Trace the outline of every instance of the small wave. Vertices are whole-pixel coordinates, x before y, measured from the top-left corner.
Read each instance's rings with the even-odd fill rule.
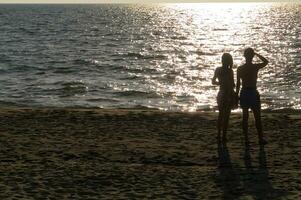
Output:
[[[47,73],[43,71],[39,71],[34,74],[36,75],[42,75]]]
[[[132,109],[145,110],[149,110],[152,111],[150,110],[158,111],[161,109],[157,108],[156,108],[152,106],[144,105],[136,105],[132,107]]]
[[[217,54],[216,53],[206,52],[198,50],[199,51],[195,51],[196,54],[201,55],[213,56]]]
[[[126,53],[128,54],[124,54],[123,56],[132,57],[139,59],[161,59],[159,60],[165,59],[168,57],[165,55],[160,54],[150,55],[138,53]]]
[[[157,55],[144,55],[144,59],[154,59],[163,60],[169,58],[165,55],[159,55],[161,54]]]
[[[157,93],[153,92],[148,92],[140,91],[131,90],[127,91],[123,91],[113,92],[117,95],[123,97],[144,97],[153,98],[160,97]]]
[[[178,40],[185,40],[188,38],[184,36],[171,36],[171,39]]]
[[[72,63],[77,64],[92,64],[96,65],[100,64],[100,61],[93,59],[76,59],[72,61],[74,62]]]
[[[37,33],[34,31],[30,30],[23,27],[20,27],[19,30],[30,35],[34,35]]]
[[[110,43],[106,43],[105,46],[110,47],[116,47],[120,45],[118,44]]]
[[[69,82],[64,82],[60,84],[65,87],[80,86],[84,86],[85,84],[81,81],[73,81]]]
[[[137,73],[143,72],[149,74],[156,74],[158,73],[157,69],[153,68],[144,67],[141,67],[137,68],[130,68],[126,69],[130,72]]]
[[[116,103],[120,101],[118,99],[106,98],[94,98],[92,99],[87,99],[88,102],[99,102],[97,103],[101,102],[105,102]]]
[[[0,58],[0,62],[3,63],[9,63],[13,61],[13,60],[8,57],[4,55],[1,55]]]
[[[214,28],[213,31],[228,31],[228,29],[224,28]]]
[[[73,69],[75,68],[69,67],[58,67],[60,68],[56,68],[53,72],[54,73],[61,74],[65,74],[72,73],[77,70]]]
[[[125,60],[125,58],[119,57],[118,58],[114,58],[111,60],[116,61],[121,61]]]
[[[140,76],[134,75],[130,75],[128,76],[119,78],[119,80],[136,80],[142,78]]]
[[[114,33],[107,33],[105,34],[101,35],[106,37],[110,36],[114,36]]]
[[[130,57],[143,58],[143,55],[139,53],[128,53],[123,55]]]
[[[197,106],[199,107],[195,110],[199,112],[200,111],[204,112],[218,110],[218,107],[213,107],[209,105],[204,105],[200,106]]]
[[[33,70],[31,71],[40,70],[40,68],[36,66],[30,65],[15,65],[14,67],[9,70],[9,71],[13,73],[14,72],[27,72]]]
[[[52,60],[47,63],[51,64],[64,64],[68,63],[64,60]]]
[[[252,27],[253,30],[258,30],[262,29],[262,27]]]
[[[59,85],[62,87],[48,90],[48,92],[54,92],[58,94],[59,96],[64,97],[73,96],[79,94],[83,94],[87,93],[88,89],[88,85],[87,87],[84,83],[78,81],[75,81],[71,82],[63,82],[65,83],[59,82],[55,83],[55,85]]]

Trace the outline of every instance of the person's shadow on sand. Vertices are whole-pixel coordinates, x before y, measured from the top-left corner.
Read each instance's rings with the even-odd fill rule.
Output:
[[[245,167],[245,172],[241,174],[244,176],[241,180],[243,181],[244,192],[245,194],[253,196],[254,199],[259,200],[278,199],[288,194],[286,191],[280,190],[275,189],[270,181],[269,173],[267,165],[267,162],[265,150],[263,145],[260,145],[258,159],[258,166],[256,170],[256,168],[252,166],[252,160],[250,152],[250,147],[248,138],[246,136],[245,147],[244,161]]]
[[[270,180],[269,173],[267,165],[266,155],[265,151],[264,146],[260,146],[258,159],[258,167],[254,167],[252,164],[252,161],[249,142],[246,136],[245,146],[244,161],[244,167],[235,167],[233,166],[226,142],[222,142],[218,139],[218,174],[216,178],[216,183],[222,190],[222,199],[226,200],[238,199],[242,196],[250,196],[254,199],[257,200],[280,199],[288,194],[286,191],[274,189]]]
[[[217,185],[221,188],[223,193],[222,195],[222,199],[237,199],[240,195],[241,192],[240,179],[239,175],[234,168],[231,159],[230,155],[228,151],[227,144],[225,141],[218,140],[218,176],[216,177],[216,181]]]

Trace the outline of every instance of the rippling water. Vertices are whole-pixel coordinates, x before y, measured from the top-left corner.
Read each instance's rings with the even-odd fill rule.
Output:
[[[223,51],[233,54],[235,64],[234,70],[243,63],[243,50],[247,47],[252,47],[270,60],[270,64],[261,71],[258,85],[262,96],[263,107],[269,109],[301,109],[301,4],[238,4],[170,4],[148,5],[0,5],[0,105],[37,106],[75,106],[113,108],[135,108],[143,107],[167,110],[189,110],[187,111],[214,109],[216,105],[215,100],[218,88],[211,85],[211,79],[215,68],[221,65],[220,60]]]

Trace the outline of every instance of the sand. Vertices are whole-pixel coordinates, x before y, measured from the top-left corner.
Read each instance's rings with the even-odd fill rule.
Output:
[[[218,143],[216,139],[216,132],[215,128],[217,113],[209,112],[182,113],[145,110],[68,109],[51,108],[0,108],[0,199],[301,199],[301,113],[263,113],[264,129],[269,143],[263,147],[259,146],[253,119],[249,122],[249,145],[246,145],[241,129],[241,113],[232,114],[227,143]]]

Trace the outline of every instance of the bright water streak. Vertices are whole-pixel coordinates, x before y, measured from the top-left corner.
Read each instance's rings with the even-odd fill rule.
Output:
[[[0,101],[4,105],[55,106],[74,106],[127,108],[138,107],[156,108],[166,110],[184,110],[188,111],[212,109],[216,106],[217,87],[211,85],[211,79],[215,68],[219,67],[222,53],[229,52],[234,58],[234,71],[244,60],[242,54],[245,47],[251,47],[269,59],[270,64],[260,72],[258,86],[262,96],[263,107],[270,109],[288,108],[293,109],[301,109],[301,37],[301,4],[238,4],[171,4],[147,5],[0,5],[0,85]]]

